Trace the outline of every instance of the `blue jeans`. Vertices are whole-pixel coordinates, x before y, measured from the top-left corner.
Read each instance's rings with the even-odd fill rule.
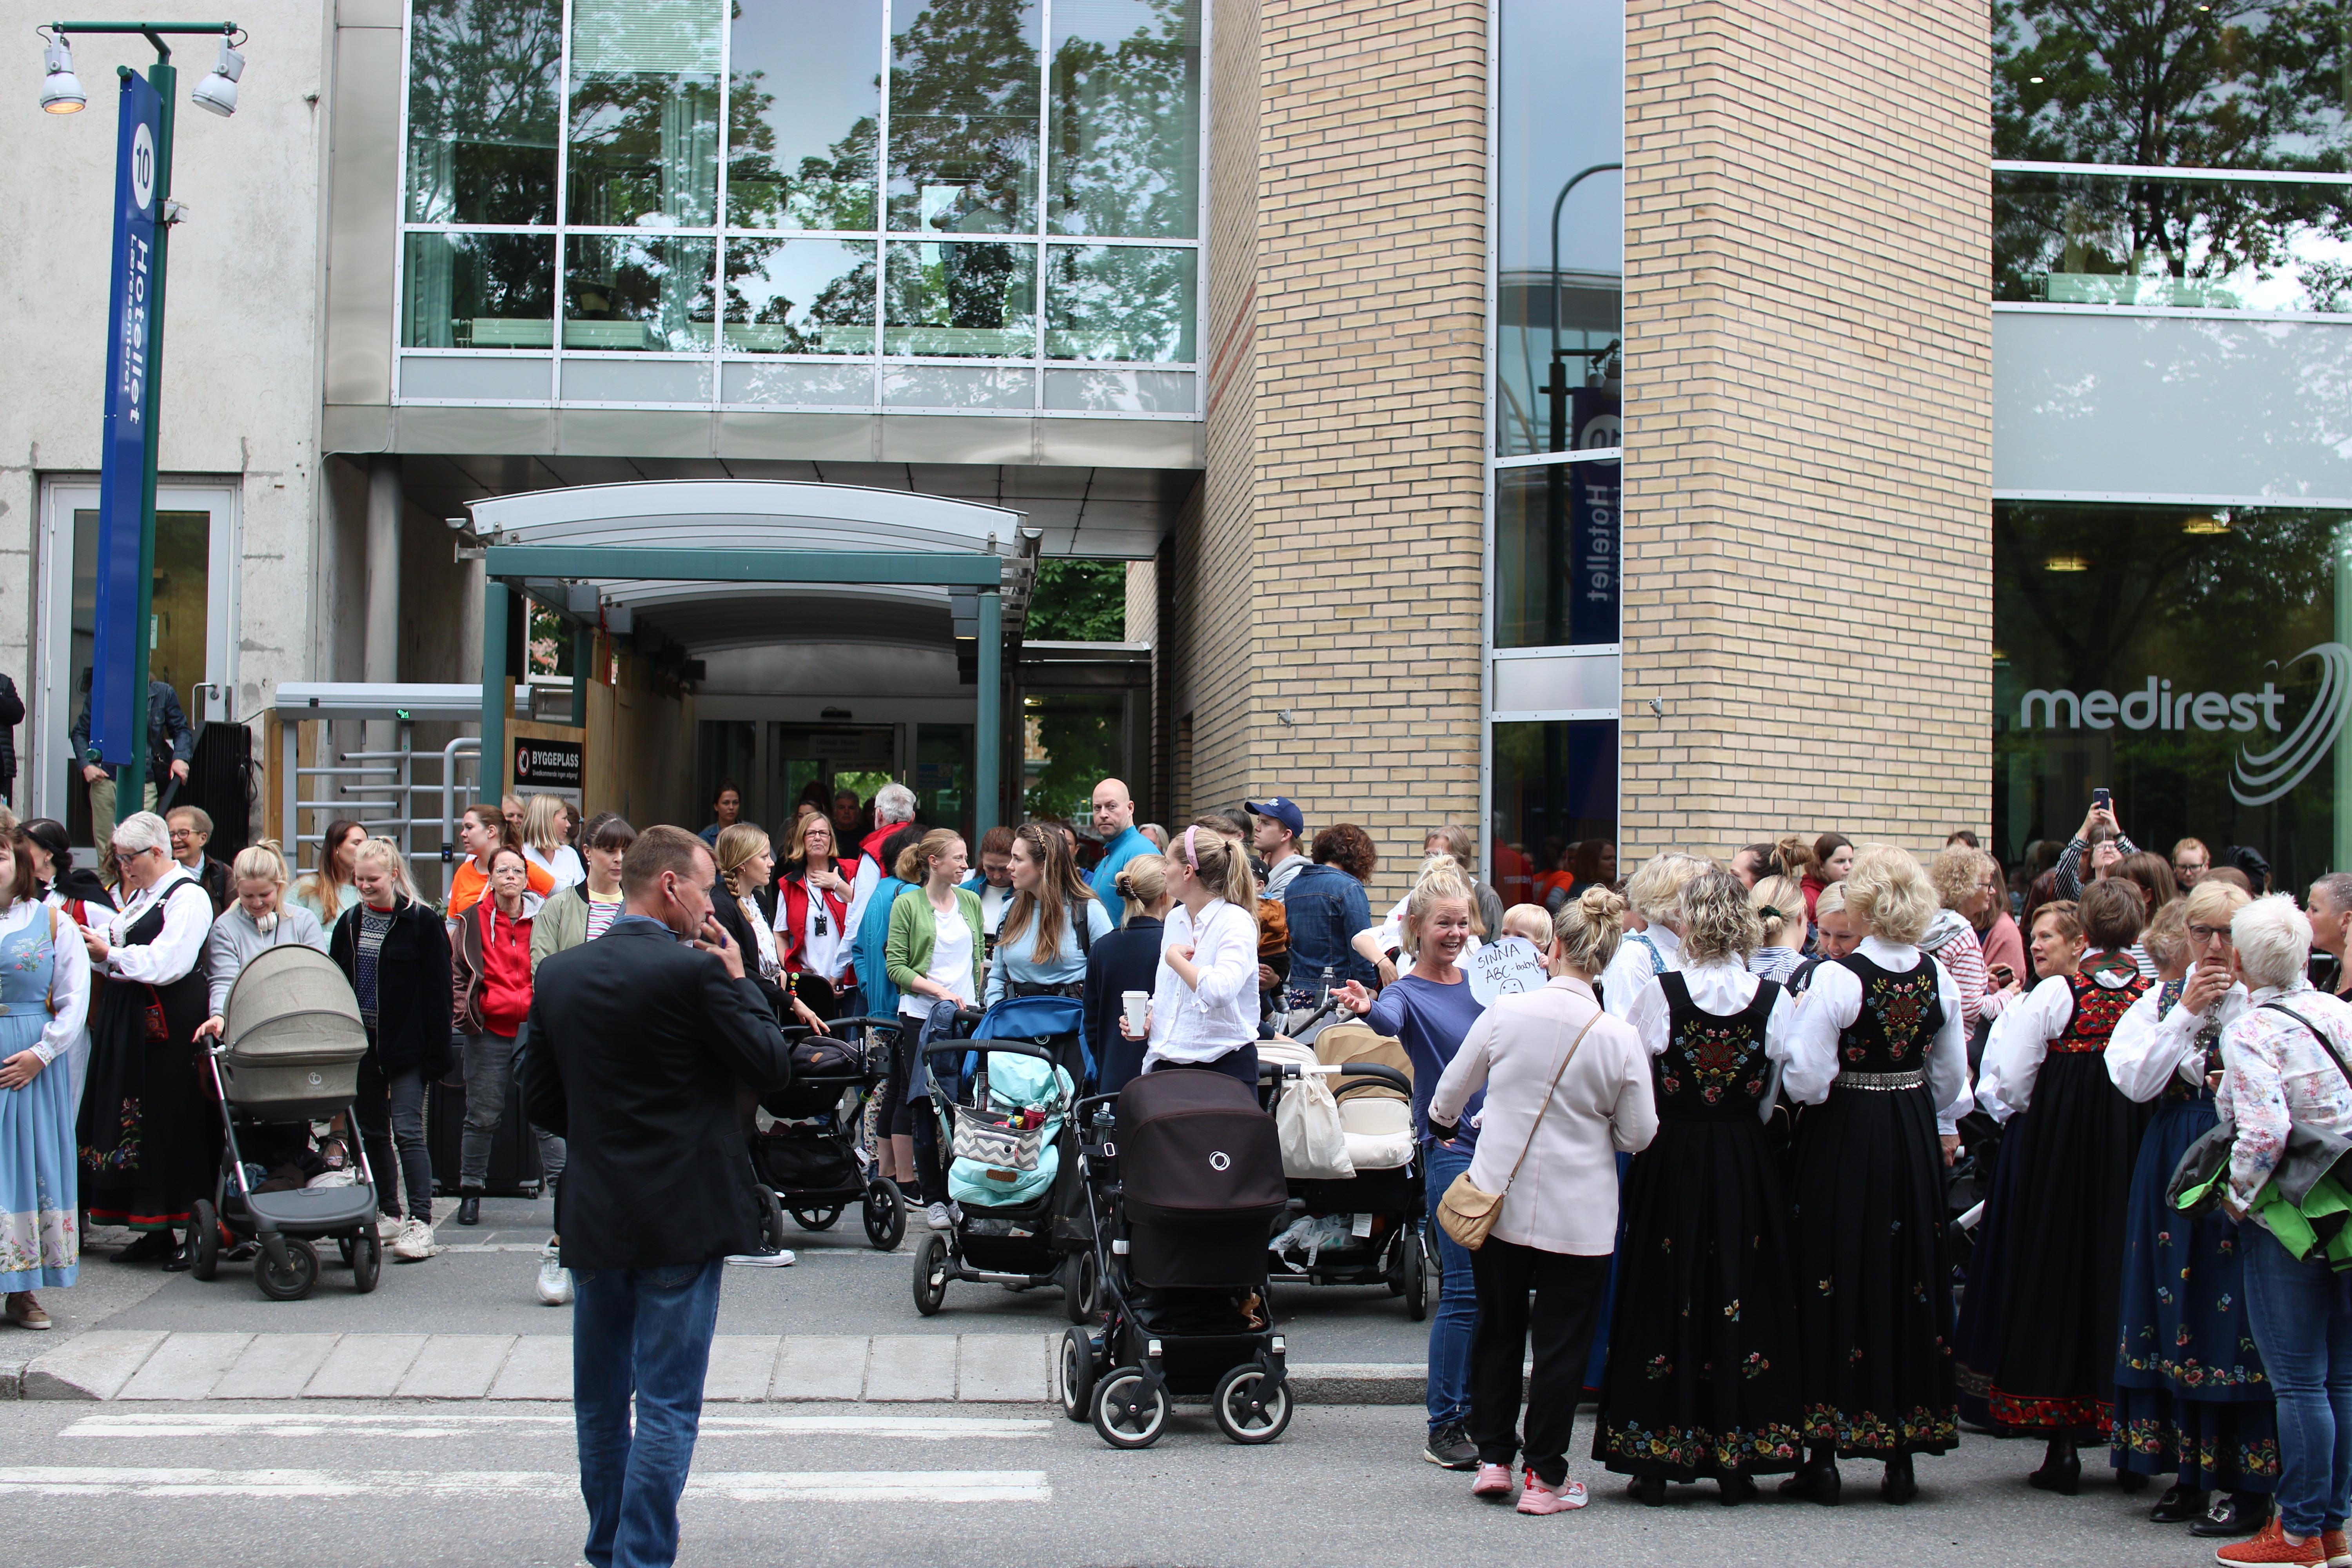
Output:
[[[1427,1420],[1432,1434],[1446,1425],[1468,1420],[1472,1348],[1478,1315],[1471,1253],[1454,1240],[1435,1220],[1441,1199],[1456,1176],[1468,1170],[1472,1151],[1470,1145],[1426,1142],[1423,1143],[1429,1232],[1436,1248],[1443,1273],[1441,1297],[1431,1321],[1426,1375]]]
[[[691,1463],[724,1266],[722,1259],[639,1270],[577,1270],[574,1275],[574,1402],[582,1490],[591,1520],[585,1558],[595,1568],[651,1568],[674,1563],[678,1540],[677,1505]],[[632,1434],[631,1404],[634,1394],[636,1420]]]
[[[2238,1228],[2243,1258],[2248,1321],[2275,1393],[2282,1470],[2277,1491],[2280,1520],[2286,1531],[2305,1538],[2344,1526],[2352,1483],[2352,1279],[2334,1274],[2323,1261],[2298,1262],[2266,1231],[2252,1223]]]

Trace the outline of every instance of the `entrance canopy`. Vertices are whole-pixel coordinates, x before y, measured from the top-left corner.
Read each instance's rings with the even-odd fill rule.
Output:
[[[588,625],[630,632],[639,616],[691,652],[778,642],[939,641],[944,634],[974,638],[978,674],[975,739],[977,833],[994,826],[999,791],[1005,642],[1018,643],[1034,578],[1039,535],[1014,510],[900,491],[785,481],[674,479],[544,490],[472,502],[473,530],[487,562],[481,716],[484,757],[505,752],[507,621],[513,590]]]

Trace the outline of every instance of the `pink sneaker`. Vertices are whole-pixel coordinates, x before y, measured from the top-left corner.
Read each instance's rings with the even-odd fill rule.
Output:
[[[1488,1500],[1508,1500],[1512,1490],[1512,1482],[1508,1468],[1501,1464],[1482,1463],[1478,1468],[1472,1488],[1474,1497]]]
[[[1569,1479],[1557,1489],[1545,1485],[1531,1468],[1526,1472],[1524,1487],[1516,1510],[1521,1514],[1546,1515],[1584,1508],[1590,1500],[1583,1483]]]

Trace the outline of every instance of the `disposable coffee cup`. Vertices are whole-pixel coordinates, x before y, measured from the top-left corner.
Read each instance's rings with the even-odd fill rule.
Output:
[[[1127,991],[1122,993],[1121,998],[1124,1019],[1130,1033],[1139,1037],[1148,1031],[1148,1019],[1150,998],[1150,994],[1142,991]]]

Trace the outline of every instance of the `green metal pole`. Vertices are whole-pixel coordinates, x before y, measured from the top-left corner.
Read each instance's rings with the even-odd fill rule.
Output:
[[[502,793],[508,699],[505,687],[508,672],[506,663],[510,594],[506,583],[493,577],[485,582],[481,683],[480,751],[476,799],[498,805]]]
[[[159,416],[163,363],[166,267],[176,84],[176,69],[161,58],[148,68],[147,79],[161,99],[155,195],[157,218],[148,300],[143,467],[137,590],[137,630],[132,686],[135,741],[128,765],[119,772],[117,820],[143,809],[148,762],[148,723],[153,623],[152,608],[159,460]],[[165,779],[153,780],[160,795]]]
[[[982,588],[979,594],[978,613],[974,828],[974,843],[999,823],[1002,785],[1001,749],[1003,734],[1002,608],[1000,592],[994,588]]]

